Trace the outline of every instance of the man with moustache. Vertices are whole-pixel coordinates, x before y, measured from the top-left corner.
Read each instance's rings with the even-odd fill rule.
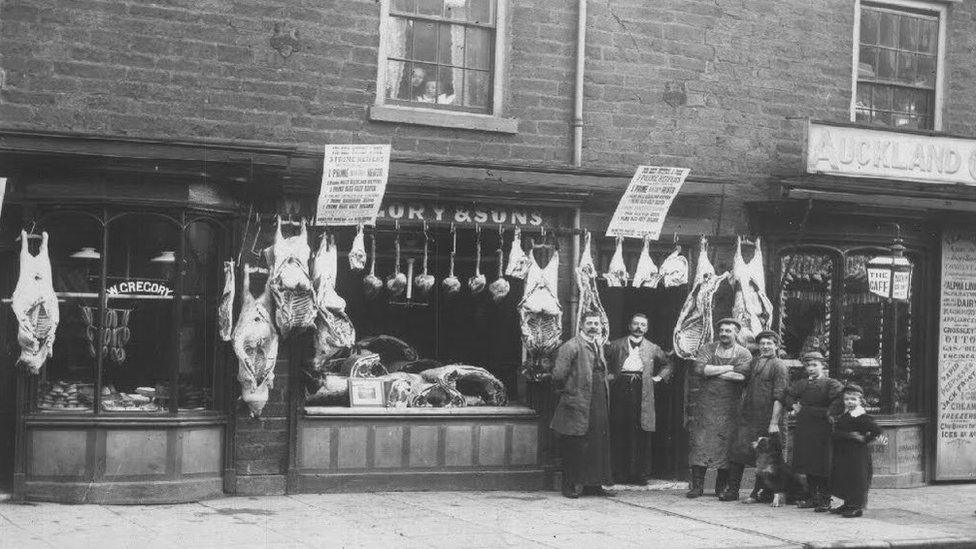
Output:
[[[560,395],[550,427],[560,435],[563,461],[563,496],[577,499],[585,489],[596,495],[609,496],[614,495],[601,486],[612,484],[609,429],[607,370],[602,338],[602,318],[597,314],[588,314],[584,318],[578,335],[562,344],[557,350],[552,375],[553,385]]]
[[[671,380],[672,364],[662,349],[645,338],[649,325],[647,315],[638,313],[631,318],[628,335],[611,342],[608,348],[607,357],[611,381],[610,397],[611,452],[614,481],[619,484],[644,484],[651,473],[652,457],[652,436],[656,426],[654,383]]]
[[[721,496],[726,488],[732,443],[735,436],[741,392],[752,357],[747,349],[736,342],[736,336],[742,325],[737,320],[725,318],[717,322],[718,341],[702,345],[694,359],[694,373],[701,378],[696,400],[697,405],[693,421],[689,426],[690,436],[689,463],[691,467],[690,490],[685,494],[689,499],[703,496],[705,475],[708,467],[715,467],[718,471],[715,488],[716,496]]]

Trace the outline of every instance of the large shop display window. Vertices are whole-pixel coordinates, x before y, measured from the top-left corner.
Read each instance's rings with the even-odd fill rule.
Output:
[[[876,413],[900,413],[917,411],[918,406],[913,381],[921,365],[919,352],[921,331],[916,329],[916,311],[920,310],[920,281],[924,279],[917,271],[913,279],[913,290],[909,301],[890,300],[871,293],[868,288],[867,263],[872,257],[890,255],[888,248],[866,247],[841,249],[827,246],[807,246],[784,249],[779,256],[779,328],[794,378],[805,376],[800,359],[804,353],[816,351],[827,357],[831,376],[844,382],[857,383],[863,387],[869,410]],[[922,264],[916,255],[910,252],[906,255],[916,265]]]
[[[42,412],[147,413],[160,414],[218,409],[215,395],[220,347],[217,343],[215,314],[220,282],[219,255],[226,233],[216,218],[197,218],[188,212],[126,211],[108,210],[41,212],[29,225],[34,233],[48,232],[48,251],[60,317],[53,352],[38,375],[32,409]],[[17,281],[18,262],[8,262],[6,277]],[[40,239],[29,238],[31,253],[38,254]],[[4,330],[9,335],[16,332],[16,320]]]

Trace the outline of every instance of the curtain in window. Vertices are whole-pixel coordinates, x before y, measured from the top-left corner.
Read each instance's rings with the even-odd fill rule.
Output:
[[[387,52],[387,58],[404,58],[406,53],[407,31],[407,21],[394,17],[388,17],[386,22]],[[385,95],[389,98],[396,98],[404,76],[405,63],[387,61],[386,66],[387,74],[385,86]]]

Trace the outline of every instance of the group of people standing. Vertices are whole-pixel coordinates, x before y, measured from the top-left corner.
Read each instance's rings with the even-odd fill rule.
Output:
[[[756,334],[757,356],[737,342],[740,322],[727,317],[716,324],[717,341],[702,346],[694,359],[692,372],[699,377],[698,392],[692,397],[695,408],[690,426],[689,463],[691,471],[689,498],[702,497],[707,468],[717,469],[715,494],[722,501],[738,501],[745,467],[756,465],[756,441],[761,437],[778,437],[785,442],[788,416],[795,416],[791,472],[805,477],[807,486],[796,506],[853,517],[861,517],[872,475],[869,443],[881,433],[876,423],[863,409],[863,389],[828,377],[823,354],[813,351],[802,356],[807,377],[791,383],[788,367],[779,357],[780,337],[770,330]],[[601,341],[602,323],[600,315],[586,316],[578,334],[557,349],[552,378],[560,397],[550,426],[561,438],[563,462],[563,494],[572,499],[588,492],[597,495],[614,495],[603,487],[613,483],[643,483],[651,474],[651,436],[655,429],[654,384],[670,380],[674,368],[670,357],[659,347],[645,338],[649,321],[643,313],[632,316],[628,335],[606,344]],[[745,504],[772,500],[773,494],[759,475]],[[830,508],[832,494],[845,502],[841,507]]]

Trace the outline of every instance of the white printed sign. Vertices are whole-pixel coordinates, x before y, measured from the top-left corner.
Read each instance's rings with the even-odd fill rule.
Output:
[[[615,236],[641,238],[647,236],[655,240],[659,238],[666,216],[673,201],[690,171],[686,168],[647,166],[639,166],[636,171],[618,205],[606,232],[606,236]]]
[[[389,171],[390,145],[325,145],[322,180],[316,215],[316,224],[328,226],[353,226],[361,224],[373,225],[385,192]]]

